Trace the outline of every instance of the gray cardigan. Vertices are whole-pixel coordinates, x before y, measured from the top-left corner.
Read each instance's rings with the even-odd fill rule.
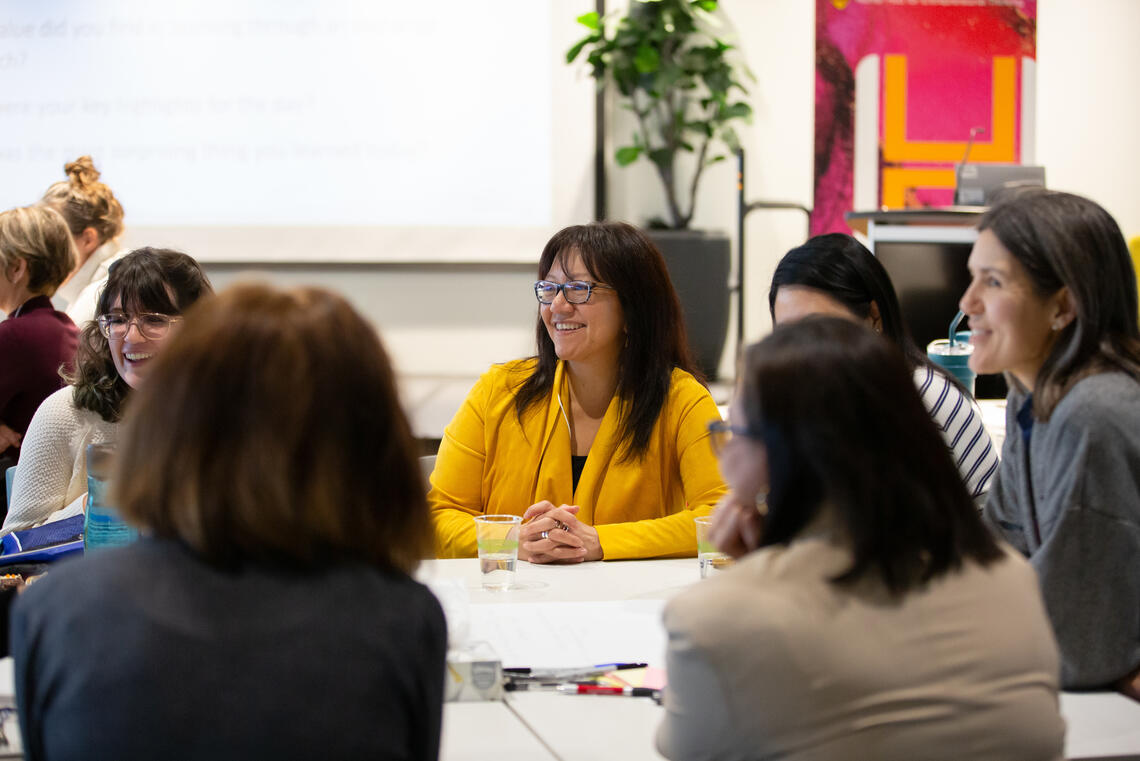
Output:
[[[1027,448],[1017,416],[1027,397],[1013,390],[1007,401],[1006,435],[1000,471],[992,486],[983,516],[1007,541],[1028,557],[1038,574],[1046,606],[1060,648],[1062,663],[1061,683],[1065,689],[1104,687],[1140,666],[1140,385],[1122,373],[1104,373],[1081,380],[1064,396],[1047,422],[1035,420]]]

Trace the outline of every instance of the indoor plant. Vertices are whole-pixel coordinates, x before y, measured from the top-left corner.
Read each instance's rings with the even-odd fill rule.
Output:
[[[715,0],[632,0],[627,15],[602,19],[595,11],[577,18],[590,32],[567,52],[567,62],[572,62],[585,50],[592,75],[601,85],[615,86],[622,106],[631,110],[638,122],[630,144],[617,148],[616,162],[623,167],[644,156],[653,163],[665,193],[670,217],[663,226],[687,230],[692,219],[700,179],[705,168],[724,159],[739,146],[733,124],[751,117],[751,107],[739,98],[747,92],[740,80],[751,75],[732,59],[733,46],[713,33],[717,22],[712,15],[718,4]],[[689,167],[678,161],[683,153],[694,153],[695,160]]]
[[[690,231],[700,180],[706,167],[723,160],[739,146],[733,125],[751,119],[751,107],[741,99],[747,92],[741,80],[752,76],[734,57],[734,47],[715,33],[721,22],[713,15],[719,4],[714,0],[631,0],[627,14],[602,17],[594,11],[577,18],[589,33],[566,52],[567,62],[574,62],[583,52],[599,87],[612,87],[617,104],[633,113],[637,123],[630,142],[616,149],[615,160],[623,167],[643,157],[652,163],[663,188],[669,217],[650,221],[651,234],[664,254],[683,305],[690,341],[697,363],[709,378],[715,377],[727,334],[729,308],[730,241],[725,235]]]

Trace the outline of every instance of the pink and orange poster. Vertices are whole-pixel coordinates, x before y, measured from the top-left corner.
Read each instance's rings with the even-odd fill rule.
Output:
[[[949,206],[952,202],[956,165],[969,153],[970,162],[1033,163],[1037,0],[817,0],[814,192],[810,234],[850,230],[843,217],[847,211]]]

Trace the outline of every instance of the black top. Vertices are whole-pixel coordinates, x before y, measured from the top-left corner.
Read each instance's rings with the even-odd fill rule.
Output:
[[[588,455],[584,455],[580,456],[576,455],[571,455],[572,465],[572,491],[576,491],[580,478],[588,457]]]
[[[447,628],[438,602],[426,588],[403,575],[357,566],[303,574],[254,567],[228,573],[206,565],[180,544],[145,538],[134,545],[62,563],[23,593],[12,609],[12,647],[18,705],[27,759],[215,759],[294,758],[435,760],[438,756]]]

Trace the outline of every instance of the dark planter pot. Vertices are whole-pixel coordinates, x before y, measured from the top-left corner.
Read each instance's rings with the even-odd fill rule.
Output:
[[[698,366],[711,381],[716,378],[727,335],[730,306],[729,290],[730,256],[730,241],[727,236],[701,231],[677,230],[649,230],[649,235],[661,250],[682,305],[691,350]]]

